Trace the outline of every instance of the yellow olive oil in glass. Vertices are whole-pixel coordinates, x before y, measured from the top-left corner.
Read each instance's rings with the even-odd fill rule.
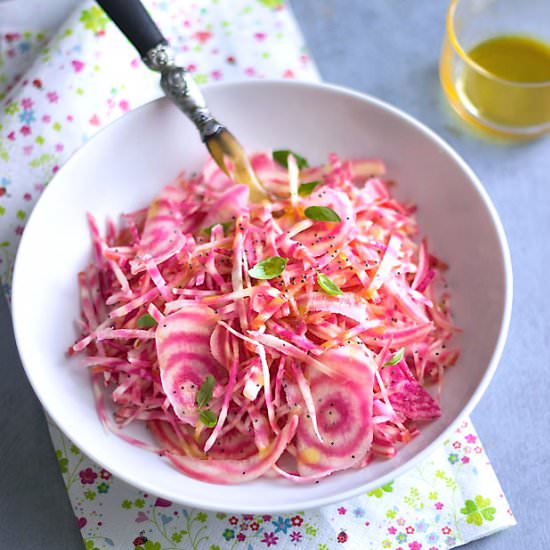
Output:
[[[463,99],[478,115],[499,125],[514,126],[534,126],[547,122],[550,117],[550,45],[536,38],[525,35],[515,35],[509,34],[492,37],[480,43],[467,52],[469,57],[481,70],[466,64],[457,83],[457,88]]]

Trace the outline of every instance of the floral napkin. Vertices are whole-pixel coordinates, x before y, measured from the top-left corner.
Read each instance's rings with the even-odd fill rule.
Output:
[[[61,470],[87,550],[119,549],[162,550],[284,549],[298,547],[321,550],[345,547],[352,549],[439,550],[457,546],[516,524],[509,506],[472,424],[466,419],[455,433],[429,459],[396,480],[359,497],[319,509],[272,515],[213,513],[184,507],[126,485],[89,459],[52,424],[50,430]],[[14,255],[28,215],[45,187],[70,154],[100,129],[129,110],[161,95],[157,76],[144,69],[137,54],[92,1],[83,3],[59,30],[53,34],[47,29],[0,29],[0,278],[5,294],[9,296]],[[318,80],[318,74],[303,45],[302,38],[288,6],[281,0],[152,0],[146,3],[172,44],[180,51],[199,84],[221,80],[272,77]]]

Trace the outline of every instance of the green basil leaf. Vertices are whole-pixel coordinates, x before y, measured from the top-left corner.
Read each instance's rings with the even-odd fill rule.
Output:
[[[332,209],[328,207],[320,206],[311,206],[306,208],[304,213],[308,218],[316,221],[335,222],[340,222],[341,219],[337,213]]]
[[[224,235],[225,235],[227,231],[231,226],[233,222],[231,221],[227,221],[229,222],[217,222],[207,227],[202,229],[203,233],[210,237],[213,229],[216,225],[220,225],[222,226]]]
[[[212,428],[216,426],[217,422],[217,418],[216,414],[212,411],[208,409],[200,411],[199,416],[199,420],[206,426],[210,428]]]
[[[342,291],[337,284],[332,281],[329,277],[321,273],[317,273],[317,281],[320,287],[326,294],[334,296],[341,295],[344,293]]]
[[[288,157],[291,153],[295,157],[297,166],[300,170],[309,166],[308,162],[305,158],[298,154],[292,151],[288,150],[276,150],[272,152],[272,157],[274,161],[286,168],[288,168]]]
[[[400,348],[393,356],[392,358],[383,364],[383,366],[393,366],[400,362],[403,358],[405,349],[404,348]]]
[[[250,269],[248,272],[250,276],[256,279],[268,280],[278,276],[283,272],[289,259],[278,256],[272,256],[260,262]]]
[[[155,327],[157,325],[157,321],[148,313],[145,313],[138,318],[137,323],[137,328],[139,329],[143,329]]]
[[[324,182],[320,180],[317,180],[313,181],[304,183],[299,186],[298,191],[299,196],[304,197],[308,196],[314,191],[317,186],[322,184]]]
[[[212,396],[213,390],[215,384],[215,380],[212,375],[208,375],[203,382],[200,387],[197,393],[196,399],[196,403],[199,408],[207,406]]]

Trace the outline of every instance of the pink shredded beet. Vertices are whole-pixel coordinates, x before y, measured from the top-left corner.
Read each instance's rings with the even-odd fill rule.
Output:
[[[148,208],[123,215],[118,228],[109,220],[104,238],[93,216],[88,215],[94,260],[78,277],[81,304],[80,337],[68,352],[85,354],[83,365],[89,368],[100,421],[130,443],[160,454],[184,474],[212,483],[238,483],[264,476],[279,476],[296,483],[311,483],[340,470],[365,467],[375,458],[393,457],[401,445],[419,433],[419,425],[441,415],[437,397],[445,369],[457,362],[458,350],[448,346],[455,329],[450,317],[450,297],[444,279],[445,264],[429,253],[426,239],[419,241],[413,206],[393,199],[382,161],[366,159],[342,161],[332,154],[325,166],[308,167],[301,156],[289,155],[282,166],[280,156],[258,153],[250,161],[272,200],[249,205],[247,187],[235,184],[209,160],[200,176],[180,177],[161,191]],[[135,421],[145,422],[156,442],[156,447],[127,436],[122,428]],[[114,417],[107,413],[106,398],[114,405]]]

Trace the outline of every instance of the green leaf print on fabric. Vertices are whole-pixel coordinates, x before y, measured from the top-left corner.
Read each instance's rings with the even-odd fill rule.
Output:
[[[58,449],[57,451],[56,449],[56,455],[59,465],[62,474],[63,473],[67,473],[68,469],[68,460],[67,458],[63,456],[62,451]]]
[[[103,11],[103,10],[96,6],[91,6],[89,9],[83,10],[79,20],[83,23],[85,29],[90,30],[97,34],[104,31],[109,19]]]
[[[306,523],[305,526],[305,533],[311,537],[315,537],[317,534],[317,528],[314,526],[308,523]]]
[[[496,512],[496,508],[491,506],[491,500],[478,495],[473,501],[469,499],[465,501],[465,506],[459,511],[463,514],[467,516],[467,524],[474,524],[478,526],[482,525],[484,519],[488,521],[492,521]]]
[[[284,4],[284,0],[258,0],[259,3],[264,6],[268,8],[275,9],[282,7]]]
[[[367,492],[367,496],[373,496],[377,498],[383,498],[381,497],[385,494],[383,493],[389,493],[393,492],[393,485],[394,481],[387,483],[378,488],[371,491]]]

